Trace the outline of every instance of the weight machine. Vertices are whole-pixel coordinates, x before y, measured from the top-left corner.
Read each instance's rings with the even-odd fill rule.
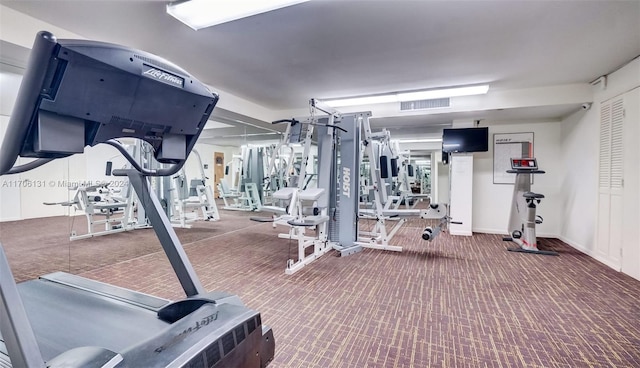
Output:
[[[75,191],[72,201],[51,203],[46,201],[44,205],[61,205],[67,207],[73,207],[77,210],[83,212],[86,218],[87,224],[87,232],[84,234],[78,234],[75,229],[71,231],[70,240],[77,240],[100,236],[137,229],[138,228],[147,227],[146,223],[139,226],[131,216],[130,208],[134,205],[132,197],[128,187],[123,188],[125,191],[125,197],[121,197],[113,196],[108,183],[103,184],[84,186],[79,186],[69,189]],[[95,232],[94,225],[104,225],[104,230]]]
[[[390,138],[386,130],[376,133],[372,133],[368,116],[364,116],[361,121],[364,134],[362,139],[365,153],[369,160],[371,184],[364,189],[373,192],[374,196],[372,209],[359,209],[360,218],[367,218],[375,220],[374,228],[369,231],[360,231],[357,244],[369,248],[402,252],[402,246],[389,245],[391,240],[406,221],[411,217],[437,221],[436,225],[425,228],[422,238],[426,240],[433,240],[451,221],[446,204],[430,204],[428,209],[424,210],[411,208],[407,209],[398,208],[402,200],[408,201],[410,196],[389,196],[387,192],[388,185],[387,178],[400,175],[408,175],[409,165],[408,159],[401,162],[403,169],[401,174],[398,165],[398,156],[381,155],[382,150],[376,147],[389,146]],[[389,222],[394,224],[391,229],[386,229]],[[388,150],[389,154],[394,155],[393,150]],[[409,179],[405,179],[407,187]]]
[[[237,296],[223,292],[205,292],[148,179],[153,177],[174,175],[181,169],[218,100],[218,96],[181,68],[154,55],[120,46],[85,40],[58,40],[49,32],[39,32],[31,51],[28,64],[0,151],[0,175],[21,173],[38,167],[50,161],[83,152],[85,146],[103,143],[115,147],[129,162],[133,168],[112,171],[115,176],[127,176],[138,197],[187,297],[174,302],[65,273],[58,272],[16,285],[4,252],[0,245],[0,366],[37,368],[76,367],[266,367],[273,358],[275,345],[271,328],[262,325],[260,313],[247,308]],[[152,145],[155,159],[169,167],[157,169],[144,169],[117,139],[124,136],[142,139]],[[14,166],[19,157],[36,158],[31,162]]]
[[[225,204],[224,209],[228,210],[251,211],[260,211],[262,204],[262,187],[264,176],[263,153],[264,147],[259,147],[243,146],[241,155],[234,155],[231,162],[227,164],[225,171],[225,175],[229,175],[232,171],[232,187],[230,188],[224,180],[220,181],[218,188],[219,194]]]
[[[265,222],[273,222],[274,229],[277,225],[288,225],[287,222],[295,218],[297,213],[298,199],[299,192],[304,189],[303,180],[306,174],[312,139],[313,131],[313,125],[294,119],[284,119],[272,122],[272,124],[278,124],[287,123],[286,133],[280,143],[276,146],[272,152],[276,154],[270,157],[269,164],[267,171],[270,175],[265,178],[265,182],[273,184],[275,179],[280,180],[279,183],[287,184],[270,194],[271,200],[271,205],[263,205],[261,209],[274,214],[271,218],[252,217],[252,221]],[[292,144],[302,144],[303,149],[302,158],[299,169],[296,176],[293,172],[293,168],[294,150]],[[288,171],[285,176],[282,172],[283,166],[278,170],[278,161],[284,161],[288,164],[283,168]],[[289,151],[289,156],[282,156],[277,152],[282,152],[283,149]]]
[[[331,177],[322,167],[324,161],[319,157],[319,163],[318,188],[305,189],[305,180],[309,163],[312,137],[314,133],[314,128],[324,128],[332,131],[323,133],[321,129],[317,130],[318,150],[320,154],[321,141],[336,128],[336,116],[331,114],[323,124],[315,117],[316,101],[310,100],[310,116],[306,124],[306,130],[303,142],[303,154],[297,178],[297,188],[292,194],[289,203],[287,217],[282,218],[279,222],[285,222],[290,228],[289,234],[279,234],[280,238],[296,240],[298,245],[297,260],[288,259],[285,274],[292,274],[330,251],[332,247],[329,241],[329,199],[331,184]],[[311,236],[307,235],[307,230],[314,230],[315,234]],[[312,248],[311,253],[307,254],[307,248]],[[290,124],[299,120],[289,120]],[[282,194],[274,193],[274,197],[277,195],[282,196]]]
[[[397,229],[390,233],[385,230],[385,219],[391,216],[421,216],[426,219],[440,220],[438,226],[429,229],[429,236],[422,236],[427,240],[433,239],[449,221],[446,205],[432,205],[426,210],[384,210],[380,198],[383,186],[381,176],[376,174],[380,171],[378,159],[370,159],[372,180],[376,183],[365,189],[373,191],[377,199],[375,209],[367,211],[359,208],[361,183],[356,177],[359,173],[362,154],[361,143],[369,139],[361,139],[363,125],[366,137],[372,137],[368,122],[371,112],[363,112],[342,114],[315,99],[310,99],[310,117],[299,122],[309,125],[305,147],[310,146],[311,134],[314,133],[318,144],[318,189],[287,188],[274,193],[274,197],[287,202],[289,211],[279,217],[269,218],[251,218],[256,221],[285,224],[291,227],[288,234],[278,234],[282,239],[296,240],[298,246],[297,259],[289,259],[284,273],[291,274],[299,270],[333,249],[341,256],[348,256],[359,252],[366,248],[401,251],[402,247],[388,245],[389,241]],[[377,222],[374,235],[365,235],[359,231],[359,219],[363,214],[375,216]],[[303,156],[300,176],[305,174],[309,156],[307,147]],[[373,152],[372,145],[363,144],[370,157],[377,157]],[[311,230],[315,230],[313,237],[307,233]],[[318,112],[324,115],[315,116]]]
[[[187,178],[183,167],[173,179],[174,186],[171,193],[173,205],[173,210],[171,219],[174,226],[185,228],[191,228],[190,223],[197,221],[218,221],[220,218],[213,194],[211,186],[206,183],[207,177],[203,166],[201,157],[197,150],[190,151],[194,154],[197,160],[200,173],[200,179],[192,179],[187,186]]]
[[[269,158],[265,174],[263,189],[263,202],[273,204],[272,194],[280,189],[288,187],[297,187],[297,183],[293,183],[294,160],[295,156],[293,144],[298,144],[303,143],[306,135],[303,131],[303,124],[293,118],[292,120],[281,120],[273,122],[273,124],[287,123],[287,127],[283,136],[279,143],[266,148],[265,151],[269,153]]]
[[[344,119],[337,113],[329,113],[328,117],[315,117],[316,109],[326,113],[330,107],[321,108],[318,101],[313,98],[310,102],[310,117],[303,119],[289,119],[277,121],[273,123],[289,123],[283,142],[289,142],[293,139],[299,140],[304,135],[302,160],[295,181],[296,187],[286,187],[274,192],[272,198],[281,206],[267,206],[262,208],[275,213],[272,218],[251,217],[251,220],[262,222],[272,222],[275,228],[277,224],[289,226],[289,233],[278,234],[279,238],[295,240],[298,246],[297,259],[288,259],[285,274],[292,274],[332,250],[339,233],[346,235],[347,231],[338,231],[336,224],[338,213],[336,207],[337,199],[336,172],[338,131],[347,133]],[[318,142],[318,188],[306,189],[307,168],[309,164],[311,144],[314,131]],[[348,195],[354,193],[355,202],[351,202],[353,214],[357,214],[357,181],[354,189],[347,190]],[[356,127],[346,123],[353,134],[360,134]],[[294,126],[300,133],[292,134]],[[309,231],[314,231],[315,235],[309,235]],[[351,186],[349,181],[344,187]],[[341,150],[347,145],[340,145]]]
[[[150,227],[148,220],[144,215],[144,210],[137,211],[137,197],[128,182],[118,190],[112,188],[109,182],[105,181],[94,184],[90,182],[82,183],[69,188],[74,194],[72,200],[60,202],[44,202],[43,205],[60,205],[64,207],[72,207],[76,210],[84,213],[87,223],[87,231],[83,234],[79,233],[72,227],[70,237],[71,241],[106,235]],[[138,143],[131,146],[126,146],[127,151],[134,155],[140,147]],[[108,161],[106,174],[111,175],[112,162]],[[104,224],[104,230],[96,231],[95,226]]]
[[[539,170],[536,158],[511,158],[511,170],[507,170],[508,173],[516,174],[508,231],[511,236],[502,238],[505,241],[512,241],[519,247],[508,248],[508,251],[540,254],[545,255],[559,255],[554,251],[546,251],[538,249],[536,234],[536,225],[543,222],[542,216],[536,215],[537,204],[538,206],[544,198],[543,194],[535,193],[531,191],[532,174],[544,174],[545,171]]]
[[[426,199],[430,199],[430,194],[419,194],[413,193],[411,186],[411,178],[419,174],[419,168],[412,164],[409,152],[402,152],[399,147],[399,143],[395,141],[395,146],[393,152],[397,152],[395,160],[392,158],[388,165],[391,169],[392,176],[397,177],[392,190],[393,195],[389,197],[391,203],[385,204],[385,208],[398,209],[403,205],[405,209],[414,209],[418,203]]]

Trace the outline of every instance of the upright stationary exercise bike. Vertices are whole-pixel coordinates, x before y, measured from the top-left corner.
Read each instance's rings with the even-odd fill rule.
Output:
[[[531,174],[543,174],[546,172],[538,169],[536,158],[511,158],[511,164],[512,169],[506,172],[516,174],[508,231],[511,236],[502,238],[505,241],[511,241],[518,245],[518,247],[507,248],[509,251],[540,254],[545,255],[558,255],[558,253],[553,251],[538,250],[535,227],[543,222],[542,216],[536,215],[537,206],[545,196],[539,193],[535,193],[531,191]]]

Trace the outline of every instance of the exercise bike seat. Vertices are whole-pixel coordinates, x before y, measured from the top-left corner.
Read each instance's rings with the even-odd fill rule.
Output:
[[[529,199],[541,199],[546,197],[542,194],[530,192],[526,192],[522,195],[526,198]]]

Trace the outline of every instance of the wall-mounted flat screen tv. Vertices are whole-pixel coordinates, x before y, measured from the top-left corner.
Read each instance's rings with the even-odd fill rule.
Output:
[[[442,150],[449,153],[454,152],[484,152],[488,151],[488,130],[487,126],[482,128],[443,129],[443,145]]]

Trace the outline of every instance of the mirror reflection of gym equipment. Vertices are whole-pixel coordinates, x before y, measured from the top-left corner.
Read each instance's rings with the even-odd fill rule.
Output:
[[[172,224],[176,226],[189,228],[191,222],[200,221],[216,221],[220,219],[212,188],[207,182],[210,178],[206,176],[201,157],[197,150],[193,149],[191,153],[197,160],[199,171],[199,178],[189,180],[186,175],[184,168],[179,171],[173,178],[173,186],[170,190],[171,203],[173,204],[171,216]]]
[[[228,163],[225,168],[225,175],[230,175],[232,186],[230,188],[226,181],[221,181],[218,185],[218,190],[219,196],[224,200],[224,209],[230,210],[247,211],[259,211],[262,206],[262,197],[264,173],[263,156],[264,147],[243,146],[241,155],[234,155],[232,161]]]
[[[139,200],[127,179],[116,181],[105,181],[68,183],[68,189],[74,193],[73,197],[68,201],[56,202],[42,202],[46,205],[57,205],[73,209],[74,213],[83,212],[86,220],[86,232],[78,231],[82,224],[77,223],[74,216],[70,226],[70,240],[77,240],[112,234],[127,231],[150,228],[150,224],[142,206],[138,206]],[[146,145],[140,141],[125,145],[128,152],[139,162],[149,159]],[[105,176],[110,178],[113,165],[113,159],[119,156],[109,157],[105,167]],[[96,226],[103,225],[103,230],[97,230]],[[131,165],[125,165],[121,168],[129,168]]]

